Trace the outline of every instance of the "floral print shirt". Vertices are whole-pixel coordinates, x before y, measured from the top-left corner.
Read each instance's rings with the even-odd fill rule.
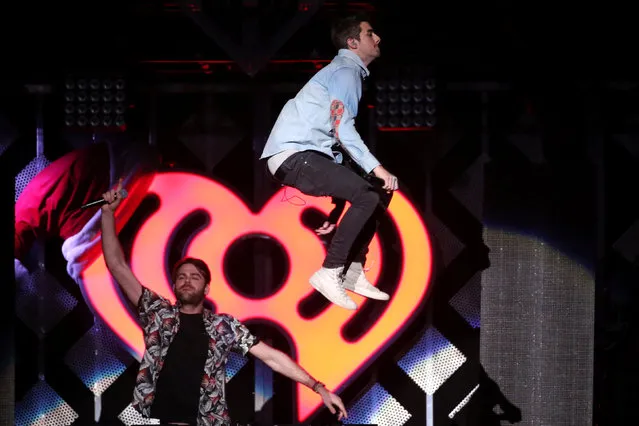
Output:
[[[257,337],[251,334],[247,327],[229,314],[215,314],[206,308],[203,313],[205,327],[210,337],[207,357],[204,367],[200,390],[199,412],[197,418],[197,426],[228,426],[231,422],[225,398],[226,366],[228,352],[233,350],[245,356],[250,348],[258,342]],[[138,313],[143,333],[146,348],[140,365],[133,397],[133,407],[146,417],[150,417],[151,408],[155,395],[155,388],[170,345],[180,326],[179,303],[175,304],[144,287],[138,306]]]

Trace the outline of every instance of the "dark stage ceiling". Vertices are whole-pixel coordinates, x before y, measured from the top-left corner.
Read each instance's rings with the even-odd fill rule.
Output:
[[[183,10],[181,0],[105,0],[15,3],[3,15],[10,20],[6,27],[4,69],[16,79],[41,78],[76,67],[136,68],[144,60],[202,61],[236,61],[238,46],[244,46],[244,56],[262,52],[267,59],[286,60],[311,59],[331,59],[335,52],[329,41],[328,24],[331,17],[346,11],[368,11],[382,39],[382,63],[419,63],[436,67],[439,74],[462,79],[552,78],[557,75],[584,77],[633,77],[636,70],[633,45],[639,36],[633,13],[627,10],[578,5],[545,7],[539,2],[488,3],[484,2],[429,2],[398,0],[362,1],[358,2],[324,1],[313,14],[313,3],[288,0],[217,0],[187,1]],[[200,17],[226,39],[226,49],[189,16],[189,11]],[[310,8],[298,29],[289,24],[304,7]],[[282,39],[279,44],[273,42],[279,35]],[[265,53],[270,46],[274,54]]]

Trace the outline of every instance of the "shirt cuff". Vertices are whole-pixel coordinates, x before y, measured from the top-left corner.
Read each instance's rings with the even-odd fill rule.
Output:
[[[381,164],[370,151],[366,151],[358,161],[360,165],[366,173],[371,173],[373,169]]]

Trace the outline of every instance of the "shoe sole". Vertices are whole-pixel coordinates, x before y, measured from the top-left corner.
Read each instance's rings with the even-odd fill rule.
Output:
[[[321,288],[315,281],[318,279],[314,274],[309,280],[310,283],[313,288],[321,294],[328,300],[335,305],[343,308],[349,310],[356,310],[358,306],[352,307],[347,307],[333,301]]]
[[[378,293],[369,293],[365,290],[361,290],[350,289],[346,288],[346,290],[360,295],[367,298],[376,300],[381,301],[386,301],[390,299],[391,298],[387,295],[383,296]]]

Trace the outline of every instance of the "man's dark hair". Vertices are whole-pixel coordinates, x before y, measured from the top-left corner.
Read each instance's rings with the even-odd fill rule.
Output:
[[[334,45],[338,49],[348,49],[347,40],[350,38],[360,41],[360,33],[361,29],[360,24],[363,22],[370,22],[365,15],[353,15],[337,19],[333,24],[331,30],[331,39]]]
[[[209,268],[203,260],[195,258],[187,257],[178,261],[173,268],[172,273],[172,278],[174,285],[177,279],[177,275],[179,268],[185,264],[190,264],[194,266],[202,275],[206,284],[209,284],[211,280],[211,273]]]

